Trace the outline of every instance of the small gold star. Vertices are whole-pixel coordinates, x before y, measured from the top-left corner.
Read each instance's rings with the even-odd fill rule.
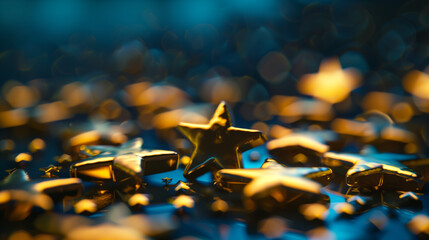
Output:
[[[194,179],[211,170],[216,170],[226,168],[242,168],[243,166],[240,152],[242,152],[259,145],[263,144],[266,140],[265,134],[257,130],[237,128],[232,126],[230,115],[227,106],[225,102],[221,102],[218,106],[213,116],[208,124],[198,124],[180,123],[177,127],[179,131],[191,141],[195,148],[189,162],[184,171],[184,176],[188,178]]]
[[[186,194],[188,195],[195,194],[195,191],[189,186],[192,184],[181,181],[178,181],[174,186],[175,193],[176,192],[182,194]]]
[[[59,171],[60,171],[62,167],[60,166],[55,166],[51,164],[51,165],[47,166],[49,167],[44,168],[40,168],[40,170],[45,172],[45,174],[41,177],[48,178],[58,178],[58,176],[54,174],[54,172],[59,173]]]
[[[195,199],[194,201],[193,197],[185,195],[180,195],[174,198],[173,198],[172,202],[173,206],[177,209],[186,208],[193,208],[195,204]]]
[[[38,206],[45,210],[52,210],[54,206],[54,202],[58,202],[67,198],[71,198],[78,197],[83,190],[83,185],[80,179],[76,178],[51,179],[37,180],[31,180],[26,172],[22,169],[16,169],[0,183],[0,202],[9,208],[13,209],[10,213],[16,212],[20,216],[7,216],[12,218],[19,217],[21,221],[30,214],[31,208],[23,208],[21,202],[29,206]],[[14,211],[18,208],[22,208],[19,211]]]
[[[346,178],[347,184],[353,187],[373,189],[388,189],[402,191],[417,191],[421,189],[423,182],[423,177],[418,173],[406,166],[408,161],[412,165],[419,161],[428,161],[425,159],[421,159],[416,155],[412,155],[388,153],[351,154],[330,152],[326,152],[322,158],[322,163],[329,167],[347,169]]]
[[[356,88],[359,84],[361,77],[360,73],[356,70],[352,69],[347,69],[343,70],[338,59],[334,58],[323,61],[320,66],[318,73],[304,75],[298,83],[298,89],[301,93],[313,96],[332,104],[340,102],[347,98],[351,91]]]
[[[173,178],[166,177],[161,179],[164,184],[165,182],[166,187],[167,186],[171,183],[172,179]]]

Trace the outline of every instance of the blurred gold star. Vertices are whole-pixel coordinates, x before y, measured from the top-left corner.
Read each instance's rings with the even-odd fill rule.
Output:
[[[428,93],[429,89],[429,74],[415,70],[413,70],[406,75],[403,80],[403,85],[405,89],[406,90],[415,96],[421,98],[425,99],[429,99]]]
[[[275,184],[280,183],[291,188],[299,189],[303,191],[316,192],[320,190],[321,185],[326,185],[331,181],[332,170],[325,167],[286,167],[282,165],[275,160],[271,159],[267,159],[261,167],[262,168],[242,169],[222,169],[216,173],[215,181],[217,185],[227,189],[239,189],[240,185],[242,186],[247,185],[244,190],[244,193],[256,192],[259,189],[268,187]]]
[[[77,178],[49,179],[39,180],[31,180],[26,172],[22,169],[16,169],[0,183],[0,204],[2,209],[9,208],[5,217],[9,219],[21,220],[27,217],[31,212],[31,208],[35,206],[39,207],[45,210],[52,210],[55,202],[60,202],[66,198],[71,198],[78,197],[83,190],[83,185],[81,180]],[[29,206],[24,208],[23,205]]]
[[[336,58],[323,61],[320,66],[318,73],[304,75],[300,80],[297,85],[299,92],[321,99],[332,104],[340,102],[347,98],[351,91],[356,88],[359,84],[361,77],[360,73],[354,69],[342,69],[339,60]]]
[[[174,191],[177,193],[191,195],[191,194],[195,194],[195,191],[189,186],[192,184],[181,181],[178,181],[174,186]]]
[[[383,153],[351,154],[330,152],[326,152],[322,158],[322,163],[329,167],[337,167],[341,166],[347,169],[346,178],[348,186],[373,189],[388,189],[402,191],[415,191],[421,189],[423,182],[423,178],[420,174],[409,168],[405,165],[414,165],[419,162],[426,162],[426,159],[420,159],[417,155],[405,154]]]
[[[193,208],[195,204],[195,199],[194,201],[193,197],[185,195],[180,195],[174,198],[173,197],[172,203],[174,207],[178,209],[183,208]]]
[[[40,170],[45,172],[45,174],[41,177],[48,178],[58,178],[58,176],[54,174],[54,172],[59,173],[59,171],[60,171],[62,167],[60,166],[55,166],[51,164],[52,165],[48,165],[50,166],[44,168],[40,168]]]
[[[266,140],[265,134],[257,130],[237,128],[232,126],[230,115],[227,106],[225,102],[221,102],[218,106],[213,116],[208,124],[200,124],[180,123],[177,127],[179,131],[189,139],[195,148],[190,161],[184,171],[184,176],[188,178],[195,178],[213,169],[234,168],[242,168],[243,166],[240,152],[242,152],[259,145],[263,144]]]

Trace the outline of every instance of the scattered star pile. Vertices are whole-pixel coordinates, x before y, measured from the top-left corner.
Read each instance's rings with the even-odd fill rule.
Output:
[[[125,122],[118,125],[98,119],[85,126],[64,127],[61,120],[44,126],[65,131],[60,154],[50,160],[46,158],[50,144],[39,138],[32,140],[28,146],[29,153],[15,151],[15,143],[22,140],[6,139],[2,141],[2,156],[10,168],[0,187],[1,212],[4,226],[8,228],[3,237],[41,236],[53,239],[64,238],[79,239],[84,235],[90,239],[110,237],[131,239],[154,238],[178,238],[185,237],[210,238],[219,237],[226,223],[229,236],[246,237],[282,237],[292,236],[300,238],[346,234],[347,229],[336,229],[340,225],[353,220],[369,231],[382,235],[387,226],[407,226],[406,234],[426,238],[429,219],[424,213],[427,209],[425,184],[429,162],[419,147],[418,136],[414,133],[395,125],[387,115],[379,111],[358,116],[355,120],[338,118],[333,121],[331,129],[323,129],[323,122],[313,120],[304,115],[297,128],[289,128],[276,124],[271,126],[268,143],[266,134],[258,130],[233,127],[227,102],[220,102],[210,119],[206,116],[206,124],[181,122],[175,128],[155,130],[161,139],[164,134],[175,137],[175,151],[145,149],[138,130],[133,122]],[[210,225],[211,231],[200,230]],[[21,128],[7,128],[11,132]],[[36,172],[30,171],[43,164]],[[179,132],[183,134],[189,142],[182,138]],[[37,176],[30,180],[29,174]],[[386,148],[395,150],[386,153]],[[382,134],[387,131],[394,131],[389,134]]]
[[[420,1],[307,1],[303,0],[265,1],[157,1],[153,0],[118,3],[111,1],[45,1],[30,4],[22,0],[0,2],[0,166],[0,240],[48,239],[369,239],[429,239],[429,11],[429,5]]]

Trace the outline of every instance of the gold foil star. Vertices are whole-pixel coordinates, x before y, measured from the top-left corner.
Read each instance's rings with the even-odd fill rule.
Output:
[[[335,59],[329,59],[322,62],[319,68],[319,72],[317,73],[304,75],[298,83],[298,90],[302,93],[316,97],[332,104],[340,102],[347,98],[351,91],[356,88],[359,84],[361,76],[357,70],[351,69],[347,69],[343,70],[338,59],[334,58]]]
[[[46,179],[40,180],[30,180],[29,176],[24,170],[20,169],[16,169],[0,183],[0,189],[4,190],[5,189],[24,190],[31,193],[44,193],[50,195],[60,194],[73,192],[74,195],[80,195],[83,188],[81,180],[77,178]]]
[[[118,147],[110,146],[88,146],[81,148],[81,155],[90,156],[79,162],[74,163],[70,168],[71,176],[78,177],[84,180],[99,182],[112,181],[118,183],[123,184],[123,190],[129,189],[129,185],[134,191],[143,185],[142,180],[143,176],[153,174],[174,170],[178,168],[178,155],[175,151],[155,150],[149,151],[140,149],[144,141],[140,138],[136,138]]]
[[[280,161],[285,163],[291,166],[320,166],[320,156],[329,150],[329,145],[322,143],[325,141],[303,134],[291,134],[281,138],[272,140],[267,143],[266,147],[270,154]]]
[[[78,197],[83,190],[83,186],[81,180],[77,178],[51,179],[37,180],[30,180],[28,175],[23,169],[16,169],[0,183],[0,212],[6,212],[6,218],[12,220],[21,220],[26,218],[31,212],[31,207],[39,207],[45,210],[52,210],[54,206],[54,202],[60,202],[65,199],[68,198]]]
[[[428,160],[421,159],[416,155],[412,155],[388,153],[353,154],[338,153],[332,152],[326,152],[323,156],[322,163],[329,167],[335,168],[339,171],[346,171],[346,181],[349,186],[372,189],[386,189],[402,191],[417,191],[421,189],[423,184],[423,177],[418,173],[406,166],[409,162],[410,165],[416,165],[416,162]]]
[[[189,186],[192,184],[181,181],[178,181],[174,186],[174,191],[178,194],[182,194],[191,195],[197,193]]]
[[[180,195],[172,199],[172,203],[174,207],[178,209],[183,208],[193,208],[195,204],[195,199],[194,201],[193,197],[185,195]]]
[[[327,185],[330,181],[332,177],[332,170],[325,167],[286,167],[280,164],[276,161],[272,159],[267,159],[261,167],[262,168],[242,169],[225,169],[219,170],[216,174],[215,181],[217,185],[227,189],[236,190],[245,187],[249,193],[255,191],[260,188],[268,187],[269,184],[282,183],[294,188],[308,191],[320,189],[320,185]]]
[[[247,169],[223,169],[216,172],[215,181],[217,185],[227,190],[236,191],[242,191],[246,201],[253,200],[252,207],[261,202],[263,206],[271,208],[276,205],[268,206],[263,203],[270,198],[275,200],[277,204],[282,205],[300,203],[308,203],[315,202],[320,199],[323,199],[321,190],[323,185],[328,184],[332,177],[332,173],[331,169],[324,167],[315,167],[311,168],[305,167],[285,167],[271,159],[267,159],[261,168]]]
[[[265,134],[257,130],[237,128],[232,126],[230,115],[227,106],[225,102],[221,102],[218,106],[213,116],[208,124],[198,124],[180,123],[177,127],[179,131],[189,139],[195,148],[189,162],[184,171],[184,176],[188,178],[195,178],[211,170],[216,170],[226,168],[242,168],[243,166],[240,153],[256,146],[263,144],[266,140]]]
[[[60,166],[55,166],[51,164],[52,165],[48,165],[50,166],[44,168],[40,168],[40,170],[45,172],[45,174],[41,177],[48,178],[58,178],[58,176],[53,173],[59,173],[59,171],[60,171],[62,167]]]

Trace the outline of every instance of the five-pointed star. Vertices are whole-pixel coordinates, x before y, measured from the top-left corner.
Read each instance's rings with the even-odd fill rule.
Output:
[[[263,144],[266,140],[265,134],[257,130],[237,128],[232,126],[230,115],[227,106],[225,102],[221,102],[218,106],[213,116],[208,124],[198,124],[180,123],[177,127],[179,131],[189,139],[195,148],[189,162],[184,171],[184,176],[188,178],[196,178],[212,169],[235,168],[242,168],[243,166],[240,152],[245,151],[253,147]]]
[[[78,197],[81,193],[83,189],[83,185],[80,179],[76,178],[51,179],[35,180],[30,181],[29,177],[23,169],[16,169],[0,183],[0,207],[5,207],[10,208],[10,203],[24,203],[24,207],[21,205],[12,205],[12,214],[18,215],[13,217],[25,218],[29,213],[28,206],[37,206],[47,210],[52,210],[54,201],[60,201],[64,199],[64,197]],[[50,198],[46,196],[47,194]]]
[[[322,132],[322,131],[312,133],[311,131],[304,133],[295,133],[276,139],[270,141],[265,145],[270,154],[280,161],[291,166],[320,166],[320,156],[329,150],[329,145],[323,143],[331,140],[335,141],[337,137],[334,132],[326,131]]]
[[[235,191],[239,190],[243,188],[243,193],[245,197],[251,197],[273,188],[278,187],[289,190],[290,192],[284,199],[285,202],[294,201],[302,196],[320,195],[322,186],[327,184],[330,182],[332,175],[331,169],[324,167],[285,167],[272,159],[267,159],[261,167],[262,168],[246,169],[223,169],[217,172],[215,177],[215,181],[217,185],[225,189]],[[291,192],[298,192],[295,196]]]
[[[181,194],[190,195],[197,193],[189,186],[192,184],[181,181],[178,181],[174,186],[173,184],[174,190],[177,194]]]
[[[346,175],[346,181],[349,186],[373,189],[387,189],[405,191],[416,191],[420,190],[423,184],[423,178],[420,174],[404,165],[414,165],[420,161],[428,161],[425,159],[421,159],[416,155],[412,155],[388,153],[351,154],[327,152],[322,156],[322,163],[329,167],[339,169],[343,168],[347,170]]]
[[[38,169],[45,172],[45,174],[41,177],[48,178],[58,178],[58,176],[54,174],[56,173],[54,172],[59,173],[62,167],[60,166],[55,166],[51,164],[49,166],[44,168],[42,168]]]
[[[80,147],[84,145],[105,144],[122,144],[127,141],[128,138],[125,134],[125,129],[118,124],[115,124],[108,122],[95,119],[89,123],[70,129],[75,135],[68,139],[66,146],[72,152],[72,156],[75,160],[79,152]]]
[[[70,170],[72,176],[78,177],[84,180],[100,182],[111,181],[128,185],[134,185],[137,190],[142,184],[142,180],[143,176],[174,170],[178,168],[178,155],[175,151],[155,150],[149,151],[140,149],[144,141],[140,138],[136,138],[118,147],[108,146],[86,146],[81,149],[81,155],[92,156],[71,165]]]
[[[23,190],[35,194],[43,193],[51,196],[65,194],[70,194],[70,192],[74,192],[74,195],[79,195],[83,187],[81,180],[77,178],[62,178],[56,179],[30,180],[28,174],[22,169],[16,169],[0,183],[0,189],[5,190]]]
[[[319,68],[319,72],[314,74],[308,74],[303,76],[298,83],[298,89],[301,93],[310,95],[323,100],[332,104],[339,102],[347,98],[351,91],[358,86],[361,77],[358,71],[351,69],[347,69],[343,70],[338,59],[330,59],[322,62]]]

